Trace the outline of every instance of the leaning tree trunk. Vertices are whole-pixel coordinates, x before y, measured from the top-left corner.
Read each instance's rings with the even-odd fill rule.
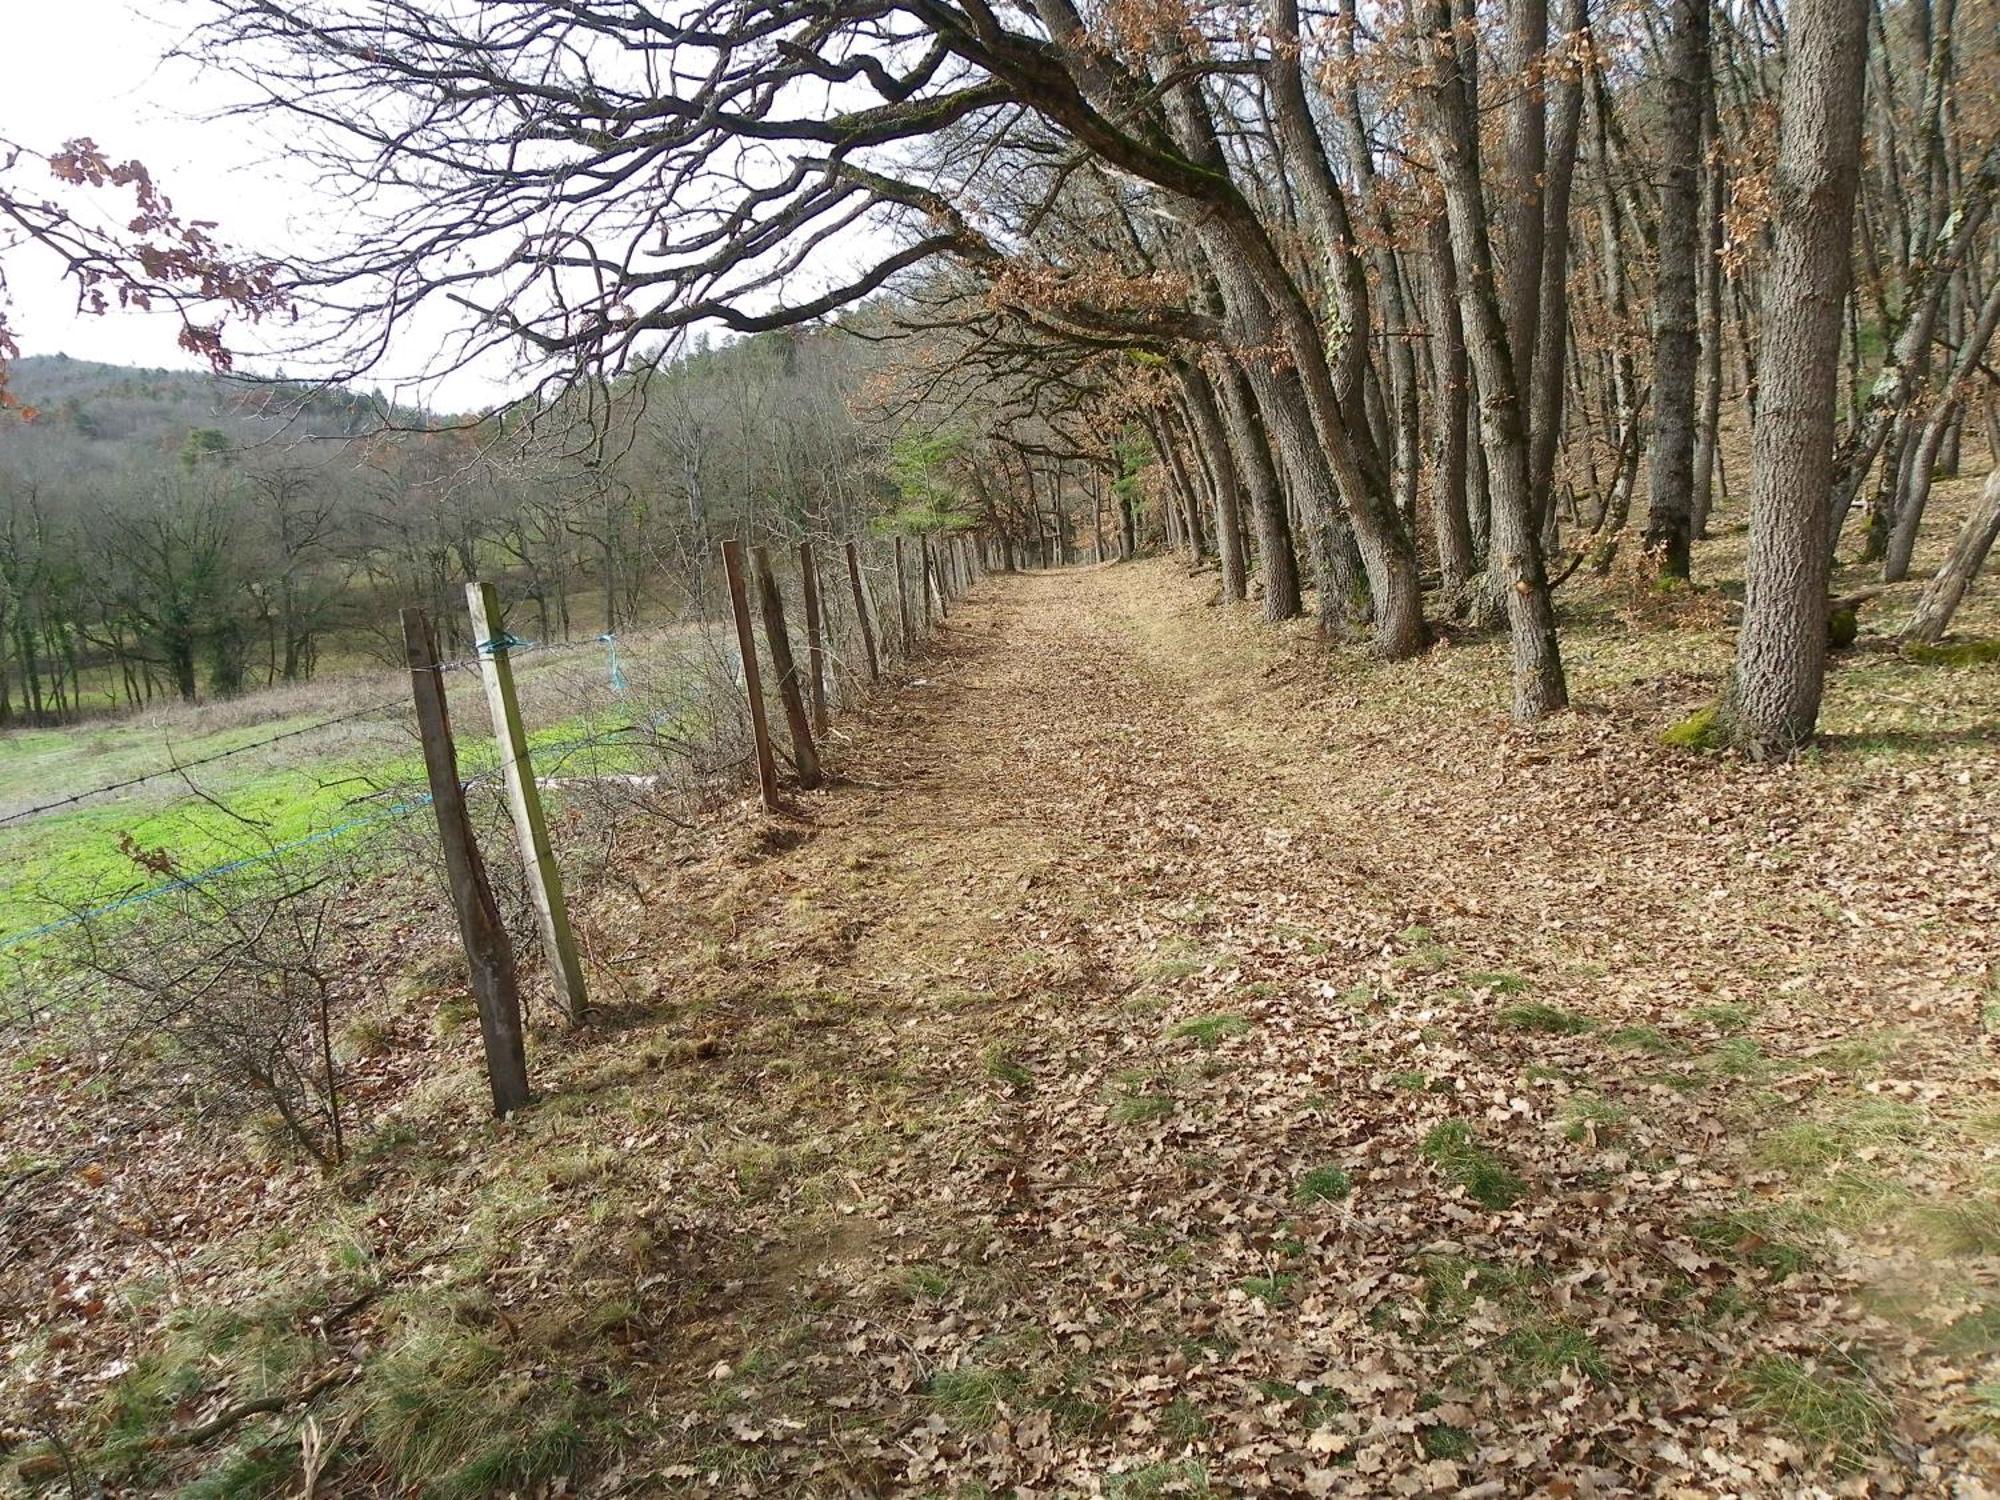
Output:
[[[1170,505],[1180,533],[1186,543],[1194,561],[1198,563],[1207,550],[1206,540],[1200,522],[1201,502],[1194,478],[1183,463],[1171,422],[1163,412],[1146,414],[1143,420],[1170,481]]]
[[[1240,370],[1226,369],[1217,379],[1231,436],[1231,446],[1250,493],[1252,511],[1258,534],[1259,569],[1265,619],[1275,622],[1296,617],[1302,608],[1295,554],[1285,502],[1270,447],[1247,379]]]
[[[1896,508],[1888,540],[1882,575],[1885,582],[1898,582],[1907,577],[1934,472],[1940,467],[1939,454],[1950,431],[1960,415],[1966,385],[1983,362],[1986,349],[2000,325],[2000,278],[1990,288],[1977,321],[1961,346],[1954,368],[1919,435]]]
[[[1291,452],[1308,443],[1319,446],[1345,505],[1366,567],[1375,608],[1377,648],[1390,660],[1411,656],[1427,643],[1415,548],[1394,505],[1365,421],[1357,420],[1337,383],[1318,320],[1264,227],[1236,196],[1232,193],[1214,206],[1228,210],[1197,220],[1195,236],[1219,284],[1232,322],[1253,357],[1246,362],[1259,402]],[[1183,152],[1221,180],[1228,180],[1228,164],[1199,90],[1184,82],[1167,90],[1163,103]],[[1275,362],[1289,362],[1302,400],[1295,406],[1277,398]]]
[[[1950,279],[1977,241],[2000,188],[2000,139],[1990,144],[1969,179],[1959,201],[1935,235],[1927,237],[1921,257],[1912,263],[1902,297],[1902,321],[1868,397],[1861,421],[1842,440],[1834,473],[1835,499],[1828,544],[1830,553],[1876,458],[1896,431],[1905,406],[1928,362],[1934,331]]]
[[[1414,537],[1421,442],[1421,427],[1415,356],[1409,335],[1407,306],[1398,272],[1393,223],[1380,186],[1362,112],[1354,42],[1359,30],[1355,0],[1342,0],[1339,33],[1341,84],[1333,113],[1344,156],[1374,230],[1369,248],[1382,302],[1394,417],[1391,472],[1397,507]],[[1306,122],[1298,127],[1315,147],[1319,141],[1318,128],[1311,125],[1299,79],[1296,0],[1273,0],[1273,10],[1282,17],[1273,69],[1286,80],[1282,87],[1274,79],[1273,94],[1282,127],[1287,116]],[[1355,327],[1365,348],[1369,332],[1364,319],[1358,324],[1350,318],[1348,337],[1353,338]]]
[[[1979,504],[1961,529],[1943,565],[1927,586],[1900,638],[1904,642],[1934,643],[1943,636],[1966,592],[2000,535],[2000,467],[1996,467],[1987,477]]]
[[[1357,637],[1369,622],[1372,606],[1370,583],[1348,514],[1322,450],[1315,443],[1298,441],[1296,435],[1308,424],[1303,395],[1289,374],[1273,374],[1270,380],[1271,399],[1289,405],[1294,418],[1277,426],[1277,455],[1288,481],[1288,490],[1301,517],[1315,574],[1320,631],[1341,639]]]
[[[1852,219],[1858,171],[1867,0],[1792,0],[1773,196],[1773,236],[1765,301],[1744,618],[1724,718],[1732,740],[1756,753],[1788,753],[1814,734],[1824,685],[1834,441],[1842,309],[1851,278]]]
[[[1215,491],[1216,534],[1221,567],[1223,598],[1232,603],[1247,597],[1247,562],[1241,524],[1241,483],[1211,382],[1200,369],[1184,365],[1177,373],[1187,409],[1191,434],[1201,449],[1201,457],[1209,469]]]
[[[1340,341],[1335,378],[1340,401],[1352,402],[1361,391],[1368,373],[1371,319],[1367,274],[1359,254],[1346,198],[1335,176],[1307,97],[1302,70],[1298,0],[1265,0],[1274,43],[1265,66],[1269,108],[1288,176],[1296,181],[1307,224],[1328,267],[1330,287],[1336,302]]]

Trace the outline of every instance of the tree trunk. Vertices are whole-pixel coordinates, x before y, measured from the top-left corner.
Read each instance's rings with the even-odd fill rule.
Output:
[[[1248,352],[1247,365],[1266,417],[1281,425],[1280,440],[1295,447],[1307,441],[1317,444],[1346,504],[1376,602],[1377,648],[1391,660],[1409,656],[1426,644],[1414,548],[1389,495],[1365,421],[1356,422],[1330,367],[1320,324],[1261,224],[1244,212],[1198,218],[1196,236],[1222,290],[1226,306]],[[1228,169],[1202,100],[1192,85],[1182,84],[1166,91],[1166,107],[1181,148],[1206,169],[1226,177]],[[1295,412],[1273,392],[1274,359],[1288,360],[1302,398],[1304,430],[1296,430]],[[1268,585],[1273,569],[1268,558],[1263,563]]]
[[[1517,376],[1500,310],[1479,175],[1476,126],[1460,82],[1448,0],[1430,0],[1427,38],[1432,82],[1424,92],[1427,120],[1448,210],[1471,361],[1478,383],[1492,504],[1489,572],[1502,587],[1514,652],[1514,711],[1517,718],[1532,719],[1567,707],[1567,694],[1537,524],[1529,491],[1528,457]]]
[[[1945,634],[1959,605],[2000,534],[2000,467],[1988,474],[1979,504],[1961,529],[1945,561],[1926,588],[1900,638],[1905,642],[1935,643]]]
[[[1178,372],[1193,435],[1212,474],[1215,492],[1216,536],[1221,567],[1223,599],[1230,603],[1247,598],[1247,560],[1242,533],[1240,499],[1241,481],[1211,382],[1199,368],[1184,365]]]
[[[1701,343],[1702,395],[1697,420],[1690,527],[1692,539],[1707,539],[1709,520],[1720,474],[1719,424],[1722,387],[1722,284],[1721,252],[1724,244],[1724,162],[1712,82],[1704,82],[1704,116],[1706,123],[1703,209],[1705,242],[1698,271],[1698,317]]]
[[[1355,0],[1341,0],[1341,24],[1338,34],[1344,83],[1333,113],[1350,174],[1356,182],[1374,232],[1369,247],[1382,303],[1393,420],[1391,478],[1396,504],[1414,538],[1416,529],[1417,482],[1420,469],[1421,430],[1416,362],[1409,333],[1409,313],[1397,264],[1395,229],[1380,187],[1361,106],[1354,41],[1359,30]],[[1294,119],[1308,123],[1291,127],[1317,148],[1318,134],[1305,107],[1295,42],[1298,22],[1296,0],[1273,0],[1273,11],[1281,17],[1280,46],[1274,50],[1285,77],[1273,80],[1273,94],[1279,108],[1281,130]],[[1347,293],[1348,339],[1367,338],[1366,306],[1367,284],[1349,242],[1343,244],[1343,266],[1353,265],[1346,278],[1358,281],[1358,290]]]
[[[198,693],[195,659],[195,641],[185,634],[176,634],[169,639],[166,647],[176,690],[183,702],[195,703]]]
[[[1432,517],[1445,597],[1461,601],[1474,575],[1476,562],[1468,503],[1467,440],[1468,366],[1448,219],[1441,209],[1426,224],[1430,271],[1425,280],[1425,309],[1431,333],[1435,413],[1432,425]]]
[[[1636,361],[1627,340],[1619,338],[1611,357],[1611,385],[1616,413],[1614,467],[1606,493],[1605,512],[1599,522],[1599,540],[1594,568],[1607,572],[1628,519],[1641,447],[1640,418],[1644,398],[1638,388]],[[1625,220],[1619,196],[1609,188],[1614,170],[1611,154],[1611,102],[1602,71],[1593,64],[1588,95],[1596,167],[1605,187],[1597,196],[1601,267],[1606,301],[1614,327],[1623,329],[1629,321],[1629,282],[1624,258]]]
[[[1842,440],[1832,478],[1835,494],[1828,546],[1831,551],[1874,462],[1897,429],[1910,392],[1928,365],[1934,330],[1951,277],[1978,239],[2000,185],[2000,140],[1990,144],[1962,194],[1959,206],[1947,217],[1934,236],[1927,236],[1922,254],[1912,263],[1904,289],[1901,324],[1869,395],[1861,423]]]
[[[1700,185],[1703,80],[1708,68],[1708,31],[1711,0],[1672,0],[1663,92],[1665,96],[1656,283],[1653,304],[1654,370],[1654,426],[1645,545],[1656,555],[1660,576],[1684,580],[1689,578],[1693,509],[1696,379],[1699,352],[1697,265],[1703,238]]]
[[[1532,388],[1532,371],[1538,339],[1545,232],[1544,196],[1547,155],[1547,112],[1543,73],[1548,31],[1547,0],[1508,0],[1505,46],[1506,92],[1504,161],[1499,206],[1505,256],[1504,297],[1506,343],[1511,351],[1518,398]],[[1441,27],[1449,24],[1432,5],[1433,20]],[[1461,268],[1470,269],[1462,255]]]
[[[1094,472],[1091,476],[1091,489],[1093,505],[1093,520],[1092,543],[1093,561],[1101,565],[1105,560],[1103,499],[1101,477]]]
[[[1918,437],[1889,533],[1882,575],[1885,582],[1898,582],[1907,577],[1934,472],[1941,468],[1940,452],[1960,412],[1965,385],[1978,368],[2000,322],[2000,278],[1995,278],[1978,319],[1964,341],[1950,379],[1934,405]]]
[[[1724,718],[1732,740],[1758,754],[1787,753],[1810,738],[1816,729],[1825,671],[1833,457],[1841,312],[1851,279],[1852,218],[1858,172],[1867,0],[1792,0],[1773,196],[1773,244],[1767,274],[1744,617]]]
[[[1253,399],[1247,377],[1238,370],[1226,370],[1217,379],[1232,440],[1231,446],[1250,493],[1252,511],[1259,537],[1259,577],[1263,587],[1263,616],[1272,623],[1296,617],[1302,608],[1295,552],[1284,498],[1257,402]]]
[[[1196,562],[1208,552],[1208,545],[1201,522],[1201,498],[1193,477],[1183,462],[1179,446],[1175,441],[1171,421],[1157,412],[1147,415],[1146,422],[1162,461],[1170,476],[1172,492],[1178,497],[1180,529]]]
[[[1530,378],[1523,378],[1522,397],[1526,404],[1529,444],[1529,488],[1547,554],[1557,544],[1558,518],[1552,495],[1555,462],[1563,433],[1569,327],[1569,220],[1582,105],[1583,79],[1576,66],[1563,66],[1554,84],[1555,124],[1548,138],[1543,238],[1535,349]],[[1588,44],[1589,0],[1564,0],[1564,56],[1577,46]]]

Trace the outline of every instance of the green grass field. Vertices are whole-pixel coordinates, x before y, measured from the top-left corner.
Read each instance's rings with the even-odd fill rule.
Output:
[[[208,709],[175,713],[170,724],[131,719],[0,735],[0,816],[87,789],[240,749],[230,758],[0,827],[0,946],[40,926],[165,883],[345,828],[341,843],[381,837],[389,814],[425,795],[424,768],[409,715],[399,707],[259,748],[257,743],[377,701],[389,677],[327,687],[315,712],[297,712],[307,694],[288,688]],[[520,676],[538,775],[599,776],[643,771],[649,750],[626,731],[655,714],[648,700],[676,679],[659,659],[624,657],[644,686],[631,701],[612,695],[597,653],[586,650],[524,664]],[[497,771],[498,758],[480,685],[470,674],[451,679],[449,696],[463,777]]]

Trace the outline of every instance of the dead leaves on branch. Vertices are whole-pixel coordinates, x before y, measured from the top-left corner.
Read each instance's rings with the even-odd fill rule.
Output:
[[[181,319],[177,342],[221,373],[233,367],[233,356],[224,339],[227,320],[234,316],[252,322],[294,311],[278,263],[237,253],[215,237],[216,223],[181,216],[142,161],[115,161],[90,138],[75,138],[45,157],[0,140],[0,226],[17,242],[35,243],[56,256],[76,287],[79,310],[99,316],[117,308],[142,310],[170,307]],[[61,192],[57,199],[10,180],[24,161],[41,160]],[[6,360],[19,355],[14,336],[0,319],[0,406],[8,405],[4,380]],[[105,190],[130,197],[129,214],[91,203],[90,194]],[[0,275],[0,297],[7,289]]]

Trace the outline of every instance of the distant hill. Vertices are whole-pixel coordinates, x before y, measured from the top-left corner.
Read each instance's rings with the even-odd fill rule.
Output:
[[[240,424],[292,423],[302,436],[352,436],[373,430],[390,421],[405,426],[427,425],[423,414],[392,406],[383,396],[280,380],[266,381],[194,371],[116,365],[55,354],[24,357],[9,364],[9,387],[17,400],[35,410],[38,422],[72,428],[82,436],[110,443],[134,442],[151,447],[166,439],[175,444],[189,430],[208,426],[240,431]]]

